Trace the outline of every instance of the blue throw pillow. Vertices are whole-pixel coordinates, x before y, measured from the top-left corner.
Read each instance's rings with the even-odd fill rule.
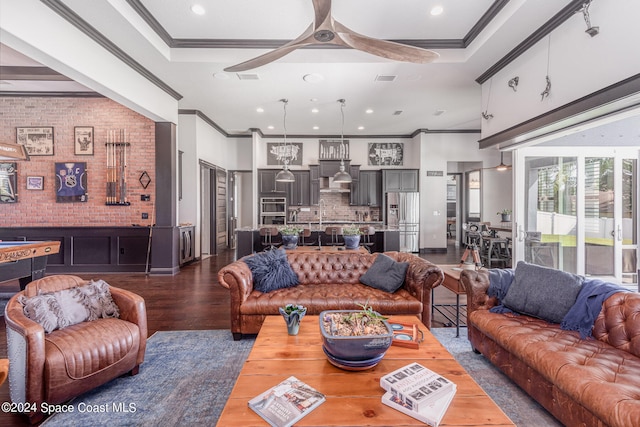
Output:
[[[360,282],[371,287],[391,293],[395,292],[403,285],[409,264],[408,262],[397,262],[385,254],[380,253],[372,265],[360,278]]]
[[[539,318],[554,323],[561,323],[563,319],[575,302],[582,285],[584,278],[573,274],[520,261],[516,266],[514,279],[508,290],[503,302],[504,306],[517,312]]]
[[[254,289],[259,291],[265,293],[278,289],[291,287],[299,284],[298,277],[289,264],[285,251],[282,249],[276,249],[259,253],[242,259],[249,267],[252,273]]]

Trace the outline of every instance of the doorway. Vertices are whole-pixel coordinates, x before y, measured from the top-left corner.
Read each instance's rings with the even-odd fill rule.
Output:
[[[640,195],[638,188],[638,163],[639,153],[637,148],[583,147],[579,150],[574,147],[531,147],[517,150],[516,184],[515,207],[525,207],[516,213],[517,238],[515,258],[577,274],[616,282],[636,288],[638,281],[638,199]]]
[[[201,209],[201,251],[202,255],[217,255],[220,250],[228,247],[227,234],[227,174],[225,170],[217,167],[207,162],[200,160],[200,167]]]

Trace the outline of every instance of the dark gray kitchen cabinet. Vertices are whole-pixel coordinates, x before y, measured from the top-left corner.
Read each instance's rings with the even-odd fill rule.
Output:
[[[406,170],[390,170],[384,169],[382,171],[383,187],[383,192],[418,192],[418,177],[419,171],[414,169]]]
[[[288,191],[287,183],[280,182],[276,182],[275,178],[280,169],[258,169],[258,183],[259,193],[262,195],[274,193],[283,193],[282,195]]]
[[[311,205],[318,205],[320,197],[320,180],[319,165],[309,165],[310,183],[310,194],[309,200]]]
[[[341,162],[340,160],[320,160],[319,163],[320,170],[319,168],[320,177],[333,177],[339,170]],[[350,168],[350,160],[344,160],[345,167],[345,171],[349,172]]]
[[[292,171],[296,180],[292,183],[288,183],[287,200],[287,205],[292,207],[295,206],[310,206],[310,171]]]
[[[382,174],[380,171],[370,170],[368,171],[360,171],[358,187],[359,193],[359,199],[360,201],[359,205],[364,206],[377,207],[381,206],[382,192]]]

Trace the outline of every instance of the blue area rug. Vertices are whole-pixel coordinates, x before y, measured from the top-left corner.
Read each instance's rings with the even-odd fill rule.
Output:
[[[254,342],[253,337],[234,342],[230,330],[206,330],[202,331],[182,331],[158,332],[148,339],[145,361],[136,377],[124,376],[75,399],[71,402],[75,413],[59,413],[47,419],[43,425],[47,427],[126,426],[160,426],[215,425]],[[482,356],[473,352],[464,330],[459,338],[455,338],[455,328],[435,328],[431,330],[436,337],[512,420],[519,427],[562,426],[554,418]],[[88,412],[89,409],[104,410],[108,408],[109,412]]]
[[[542,427],[563,426],[558,421],[507,377],[503,374],[482,355],[474,353],[466,336],[466,329],[462,329],[459,337],[455,338],[456,328],[434,328],[430,331],[448,350],[482,388],[518,427]]]
[[[148,339],[145,360],[138,375],[120,377],[73,400],[74,413],[59,413],[46,420],[45,427],[130,426],[164,426],[215,425],[254,342],[254,338],[245,338],[240,341],[233,341],[230,330],[205,330],[201,331],[181,331],[157,332]],[[86,412],[94,408],[98,411],[109,408],[109,412]]]

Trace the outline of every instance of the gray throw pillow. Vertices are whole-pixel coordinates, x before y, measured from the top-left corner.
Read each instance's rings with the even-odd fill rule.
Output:
[[[100,280],[86,285],[43,294],[28,298],[24,296],[19,297],[19,301],[23,306],[23,313],[30,319],[40,324],[47,333],[86,321],[90,321],[106,317],[119,317],[119,309],[113,300],[107,283]]]
[[[252,273],[253,283],[253,289],[265,293],[275,290],[295,286],[299,283],[297,275],[292,269],[288,261],[285,251],[282,249],[276,249],[241,258],[249,267]]]
[[[393,293],[403,285],[409,264],[408,262],[397,262],[385,254],[380,253],[372,265],[360,278],[360,282],[371,287],[391,293]]]
[[[574,304],[582,285],[584,278],[573,274],[520,261],[516,266],[514,279],[503,301],[503,305],[514,311],[542,319],[554,323],[561,323],[566,314]]]

